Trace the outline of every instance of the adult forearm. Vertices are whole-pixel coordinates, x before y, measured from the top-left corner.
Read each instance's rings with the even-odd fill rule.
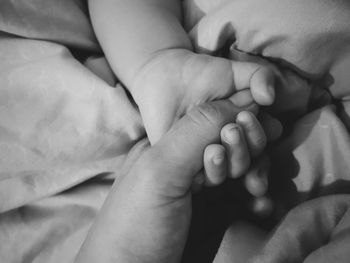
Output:
[[[155,179],[164,175],[156,169],[150,168],[152,164],[149,161],[149,165],[140,166],[138,162],[125,177],[114,184],[105,203],[91,229],[76,259],[75,263],[88,263],[92,262],[109,263],[175,263],[180,262],[189,224],[190,211],[188,206],[181,206],[177,207],[177,203],[164,205],[158,202],[158,198],[154,197]],[[172,219],[181,214],[181,218],[177,220]],[[147,177],[152,178],[147,181]],[[189,206],[191,202],[187,202]]]
[[[181,48],[192,49],[191,44],[189,39],[181,24],[181,1],[167,0],[89,0],[89,6],[92,22],[98,39],[112,68],[122,82],[128,86],[132,83],[134,77],[138,70],[158,51],[173,48]]]

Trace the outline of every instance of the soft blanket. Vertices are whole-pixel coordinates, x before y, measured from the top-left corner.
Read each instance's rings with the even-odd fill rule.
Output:
[[[0,2],[0,213],[0,262],[72,262],[84,239],[92,222],[105,198],[113,181],[130,166],[140,151],[140,144],[146,135],[137,109],[127,92],[104,70],[98,71],[107,64],[98,58],[101,53],[91,27],[85,2],[77,0],[10,0]],[[327,100],[327,104],[308,112],[295,123],[288,134],[273,150],[274,169],[273,176],[279,178],[276,194],[283,188],[283,207],[287,209],[305,200],[322,195],[349,192],[350,148],[349,134],[346,125],[348,116],[346,112],[350,105],[345,101],[334,103]],[[192,17],[204,16],[206,11],[199,8]],[[308,100],[299,96],[304,108]],[[217,37],[209,34],[208,39]],[[309,90],[307,96],[313,96]],[[197,7],[202,7],[198,0]]]

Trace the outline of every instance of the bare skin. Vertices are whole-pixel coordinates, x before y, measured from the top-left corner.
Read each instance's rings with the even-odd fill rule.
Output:
[[[260,105],[270,105],[274,100],[274,83],[275,73],[267,66],[254,63],[237,62],[211,56],[194,53],[190,39],[182,25],[181,1],[161,0],[133,0],[129,1],[115,0],[89,0],[89,7],[92,21],[96,34],[108,61],[114,72],[130,91],[139,107],[146,129],[149,138],[152,144],[159,140],[164,133],[184,114],[193,107],[204,102],[231,97],[238,91],[250,88],[253,99]]]
[[[150,148],[144,144],[144,151],[134,165],[121,181],[114,185],[80,252],[76,262],[147,262],[179,262],[187,237],[191,214],[191,187],[197,175],[203,168],[203,153],[209,145],[215,145],[225,139],[221,134],[226,133],[225,129],[229,128],[239,111],[229,100],[197,106],[183,117],[160,141]],[[247,144],[238,141],[224,150],[228,152],[237,147],[246,147],[254,141],[247,137]],[[214,174],[221,174],[213,172],[211,176],[215,185],[222,183]],[[232,155],[230,162],[238,164],[241,160]],[[229,162],[228,158],[223,162]]]
[[[150,147],[146,144],[142,145],[144,151],[134,165],[119,183],[114,185],[75,262],[145,262],[180,262],[188,231],[191,214],[191,185],[197,174],[203,167],[202,153],[208,145],[218,143],[220,139],[220,131],[225,124],[230,124],[237,112],[230,101],[223,101],[203,105],[195,108],[178,122],[156,145]],[[260,237],[261,242],[256,242],[253,247],[246,246],[246,251],[252,251],[249,255],[241,252],[231,255],[230,262],[267,262],[271,263],[294,262],[347,262],[349,255],[347,243],[348,239],[350,202],[348,196],[343,195],[320,198],[306,203],[294,209],[289,213],[265,244],[264,239],[264,234],[249,227],[239,228],[244,237]],[[238,245],[234,242],[232,246]]]

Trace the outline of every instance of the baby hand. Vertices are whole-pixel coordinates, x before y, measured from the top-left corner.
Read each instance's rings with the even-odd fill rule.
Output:
[[[154,145],[144,150],[129,171],[114,184],[105,203],[93,225],[78,258],[82,262],[109,262],[118,257],[118,262],[171,262],[180,261],[188,235],[192,214],[192,197],[190,189],[196,175],[203,166],[203,153],[208,145],[220,142],[220,131],[225,124],[234,122],[240,109],[227,100],[223,100],[203,104],[193,109],[182,118]],[[241,211],[238,207],[231,207],[236,215]]]
[[[193,186],[193,191],[198,191],[204,186],[210,187],[222,184],[226,178],[234,178],[243,177],[243,186],[253,198],[250,209],[255,213],[264,215],[269,213],[272,208],[271,200],[267,197],[268,183],[269,163],[267,158],[263,153],[268,139],[259,121],[251,112],[243,111],[237,115],[236,123],[230,123],[224,126],[221,131],[221,144],[212,144],[206,147],[203,158],[204,167],[203,171],[196,176]],[[278,130],[278,125],[274,125],[276,130]],[[281,134],[276,134],[271,137],[277,136]]]
[[[149,139],[152,144],[159,140],[162,135],[180,118],[191,108],[202,103],[219,99],[228,98],[237,92],[246,89],[250,89],[251,96],[259,105],[269,105],[273,103],[274,99],[274,74],[269,68],[258,64],[247,62],[236,62],[221,58],[200,54],[196,54],[190,51],[183,49],[173,49],[158,52],[151,60],[142,67],[135,78],[130,90],[140,110]],[[253,101],[248,100],[247,104],[252,104]],[[237,106],[249,106],[243,103]],[[234,103],[238,100],[231,99]]]

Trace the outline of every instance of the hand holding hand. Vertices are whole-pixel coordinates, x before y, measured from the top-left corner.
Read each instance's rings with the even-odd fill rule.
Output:
[[[177,122],[162,139],[153,146],[145,150],[141,156],[123,179],[114,185],[78,257],[78,262],[114,262],[116,258],[121,262],[179,262],[181,258],[188,232],[191,216],[191,186],[196,176],[203,166],[203,152],[208,145],[220,142],[220,131],[225,124],[232,123],[240,111],[228,100],[224,100],[205,104],[195,107]]]
[[[236,119],[236,123],[230,123],[224,126],[221,131],[221,144],[210,144],[205,148],[203,161],[204,165],[204,169],[194,178],[194,190],[197,191],[204,186],[209,187],[220,185],[227,178],[234,178],[243,177],[243,186],[253,198],[250,208],[254,213],[266,215],[271,209],[271,202],[266,196],[268,188],[269,166],[268,158],[263,153],[268,139],[258,119],[250,112],[243,111],[238,114]],[[267,115],[263,115],[265,125],[269,122],[269,128],[274,127],[274,134],[269,131],[269,138],[278,137],[281,133],[281,128],[278,122]]]
[[[302,0],[281,1],[277,0],[238,0],[233,1],[217,0],[209,4],[204,0],[188,0],[188,6],[195,10],[191,12],[200,14],[196,20],[197,23],[191,31],[192,41],[197,52],[211,54],[218,51],[227,44],[232,44],[236,50],[259,57],[263,57],[295,72],[287,72],[287,76],[283,78],[287,85],[283,90],[288,91],[290,86],[294,90],[298,90],[298,75],[310,81],[315,85],[325,88],[331,87],[332,97],[339,98],[349,97],[348,89],[350,81],[348,70],[350,63],[350,24],[349,20],[350,12],[349,2],[340,0],[330,1],[311,0],[306,2]],[[281,101],[277,95],[275,101]],[[302,85],[301,90],[308,85]],[[308,82],[310,90],[312,85]],[[275,88],[280,91],[280,86]],[[298,100],[297,96],[292,100]]]
[[[162,50],[152,58],[140,71],[137,75],[130,90],[140,110],[148,136],[152,144],[159,140],[164,133],[179,119],[188,111],[192,108],[202,103],[215,100],[228,98],[239,91],[245,90],[239,98],[232,97],[232,101],[238,106],[248,108],[255,102],[261,105],[270,105],[274,100],[274,76],[272,71],[263,65],[245,62],[237,62],[201,54],[196,54],[190,51],[182,49]]]

